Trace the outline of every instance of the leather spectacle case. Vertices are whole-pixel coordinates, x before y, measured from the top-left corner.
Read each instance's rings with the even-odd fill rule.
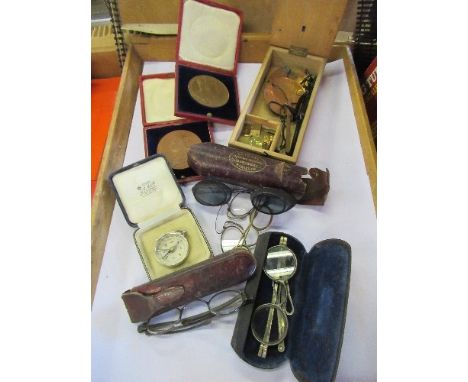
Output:
[[[196,265],[135,287],[122,293],[122,297],[132,323],[146,321],[152,317],[188,303],[194,300],[236,285],[248,279],[256,269],[256,261],[248,249],[239,247],[220,255],[208,259]]]
[[[289,164],[279,160],[233,148],[213,143],[202,143],[191,146],[188,153],[188,162],[191,167],[199,175],[227,180],[231,183],[253,187],[269,187],[282,189],[292,194],[299,204],[314,205],[324,205],[330,186],[329,182],[330,174],[328,170],[324,171],[317,168],[306,168]]]

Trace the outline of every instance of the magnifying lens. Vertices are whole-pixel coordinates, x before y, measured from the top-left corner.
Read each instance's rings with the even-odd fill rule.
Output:
[[[288,280],[295,274],[297,267],[297,259],[295,254],[290,248],[286,246],[287,241],[287,237],[281,237],[279,245],[269,248],[268,251],[264,269],[265,274],[272,280],[282,285],[285,289],[287,298],[290,304],[290,310],[285,313],[291,316],[294,312],[294,307],[289,288]]]
[[[252,332],[254,336],[261,344],[257,355],[265,359],[267,352],[267,347],[278,344],[278,351],[282,352],[285,350],[284,339],[286,337],[288,324],[287,315],[291,315],[295,312],[289,288],[288,280],[295,274],[297,267],[297,260],[296,256],[292,250],[286,246],[288,237],[282,236],[279,244],[268,249],[267,255],[264,267],[264,272],[273,282],[273,290],[271,303],[259,306],[254,313],[252,320]],[[287,307],[288,300],[290,307],[289,311]],[[284,288],[284,292],[280,288]],[[285,298],[281,297],[285,294]]]
[[[277,345],[284,341],[288,330],[288,319],[282,307],[276,304],[266,303],[256,308],[252,317],[251,326],[252,334],[256,340],[266,347]],[[265,335],[265,323],[270,326],[270,332],[267,338]]]

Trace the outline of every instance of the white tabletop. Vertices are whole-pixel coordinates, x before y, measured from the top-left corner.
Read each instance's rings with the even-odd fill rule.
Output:
[[[330,191],[325,205],[321,207],[298,206],[274,219],[270,230],[286,232],[298,238],[308,250],[322,239],[337,238],[347,241],[352,246],[352,271],[346,323],[337,381],[376,381],[376,362],[377,345],[376,334],[376,217],[362,153],[343,62],[339,60],[326,65],[325,70],[297,165],[330,169]],[[231,348],[230,343],[236,316],[219,319],[208,326],[187,332],[164,336],[147,336],[136,332],[136,324],[131,324],[120,295],[123,291],[148,281],[133,240],[133,228],[127,225],[120,208],[115,206],[92,310],[92,381],[222,381],[296,381],[287,362],[275,370],[265,370],[254,368],[240,359]],[[183,185],[187,205],[195,214],[215,253],[219,253],[219,238],[213,228],[217,209],[199,205],[194,199],[189,185]],[[124,165],[144,159],[144,144],[139,95],[136,103]],[[260,68],[260,64],[239,64],[238,75],[240,105],[244,104],[251,86]],[[145,63],[143,74],[174,72],[174,63]],[[226,144],[233,127],[215,124],[215,143]]]

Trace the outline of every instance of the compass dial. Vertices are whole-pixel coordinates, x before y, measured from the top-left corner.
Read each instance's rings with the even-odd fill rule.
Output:
[[[189,245],[185,231],[175,231],[164,234],[156,240],[155,250],[156,260],[161,264],[168,267],[174,267],[184,262],[189,253]]]

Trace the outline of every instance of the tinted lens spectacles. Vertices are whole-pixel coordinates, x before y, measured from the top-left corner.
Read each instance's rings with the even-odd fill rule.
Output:
[[[252,204],[255,209],[265,214],[274,215],[280,214],[285,212],[292,208],[296,203],[296,199],[283,190],[265,187],[252,190],[246,189],[236,189],[231,187],[226,184],[216,180],[206,179],[196,184],[192,189],[193,194],[196,200],[201,204],[208,206],[218,206],[229,203],[231,200],[233,192],[238,193],[244,192],[250,194],[250,199]]]

